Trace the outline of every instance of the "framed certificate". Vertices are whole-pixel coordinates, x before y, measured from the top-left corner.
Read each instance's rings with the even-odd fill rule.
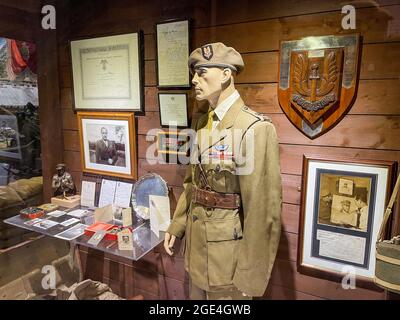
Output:
[[[162,127],[167,127],[171,126],[179,128],[186,128],[189,126],[188,111],[188,97],[186,93],[167,93],[159,92],[158,95],[160,115],[160,123]]]
[[[303,178],[301,212],[299,229],[298,258],[297,263],[299,272],[313,276],[341,281],[346,274],[350,272],[357,277],[357,285],[374,288],[373,281],[375,266],[375,245],[392,184],[394,175],[395,163],[391,161],[379,161],[346,159],[310,158],[305,156],[303,162]]]
[[[143,101],[142,58],[141,33],[131,33],[127,34],[76,40],[70,41],[70,47],[72,67],[73,97],[73,102],[74,110],[85,110],[89,111],[100,110],[104,111],[108,110],[117,111],[142,111]]]
[[[189,68],[187,63],[190,49],[190,20],[171,20],[156,24],[156,35],[157,57],[157,84],[159,88],[190,88],[190,81]]]
[[[82,171],[95,174],[113,176],[130,179],[137,179],[136,131],[134,117],[134,113],[120,112],[111,113],[109,112],[77,112],[79,130],[81,151]]]

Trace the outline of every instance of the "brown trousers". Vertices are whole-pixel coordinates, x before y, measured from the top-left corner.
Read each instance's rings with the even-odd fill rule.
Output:
[[[244,296],[238,289],[234,289],[226,291],[214,292],[208,292],[200,288],[193,284],[193,283],[190,279],[189,284],[189,296],[191,300],[252,300],[252,297],[248,296]]]

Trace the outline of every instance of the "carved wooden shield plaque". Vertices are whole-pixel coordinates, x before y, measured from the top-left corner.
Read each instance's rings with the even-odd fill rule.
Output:
[[[357,87],[359,51],[359,34],[337,36],[310,37],[294,41],[285,41],[281,43],[278,96],[281,107],[292,123],[304,134],[312,139],[321,135],[337,124],[350,108],[354,100]]]

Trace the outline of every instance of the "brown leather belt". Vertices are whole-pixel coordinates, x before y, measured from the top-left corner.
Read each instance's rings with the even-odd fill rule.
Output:
[[[221,193],[198,188],[194,186],[192,188],[192,199],[193,203],[199,204],[205,207],[212,208],[232,209],[236,209],[240,207],[241,201],[239,194],[227,193]]]

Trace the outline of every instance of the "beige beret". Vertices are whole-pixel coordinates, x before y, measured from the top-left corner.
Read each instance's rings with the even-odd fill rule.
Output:
[[[66,167],[67,166],[63,163],[60,163],[56,165],[56,170],[58,170]]]
[[[232,69],[239,73],[244,69],[244,63],[242,57],[234,48],[225,46],[222,42],[213,43],[204,45],[202,47],[198,48],[191,53],[188,60],[189,68],[193,74],[194,68],[203,67],[227,67]]]

